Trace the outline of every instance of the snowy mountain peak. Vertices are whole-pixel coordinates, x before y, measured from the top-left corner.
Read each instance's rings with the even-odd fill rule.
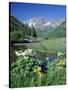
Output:
[[[28,25],[28,26],[32,28],[33,26],[34,28],[36,23],[29,22]]]
[[[61,24],[63,20],[58,20],[60,19],[54,20],[48,20],[43,17],[39,16],[40,17],[34,17],[30,19],[29,19],[26,21],[23,22],[28,25],[28,26],[32,28],[33,27],[36,29],[41,29],[42,30],[50,27],[55,28]]]
[[[44,24],[45,26],[52,25],[50,24],[52,23],[48,22]]]

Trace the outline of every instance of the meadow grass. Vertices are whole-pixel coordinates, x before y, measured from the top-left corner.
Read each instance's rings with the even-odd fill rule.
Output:
[[[38,66],[42,64],[42,61],[41,61],[37,59],[35,59],[29,56],[32,55],[33,57],[33,53],[31,54],[30,55],[31,50],[29,49],[27,50],[26,48],[26,51],[30,51],[28,52],[26,53],[24,50],[24,52],[20,52],[18,53],[22,55],[20,55],[17,56],[16,62],[12,63],[11,66],[11,71],[10,69],[11,77],[11,83],[10,87],[14,88],[21,87],[28,87],[41,86],[56,85],[62,85],[66,84],[66,57],[63,55],[65,54],[66,42],[65,38],[54,38],[52,39],[53,38],[46,40],[47,39],[43,39],[42,41],[36,43],[32,43],[28,45],[27,44],[27,48],[33,48],[31,49],[37,51],[51,54],[52,53],[54,54],[55,53],[57,54],[57,58],[55,59],[51,62],[48,61],[47,65],[43,66],[47,68],[44,69],[44,72],[41,66]],[[24,53],[25,52],[25,54],[27,54],[28,53],[28,59],[26,55],[24,55],[23,55]],[[16,54],[18,54],[17,52]]]
[[[65,38],[52,38],[47,40],[45,39],[44,39],[38,43],[33,43],[26,47],[31,48],[32,48],[36,51],[47,53],[57,53],[59,51],[65,53],[66,49],[65,51],[66,47],[66,42]]]

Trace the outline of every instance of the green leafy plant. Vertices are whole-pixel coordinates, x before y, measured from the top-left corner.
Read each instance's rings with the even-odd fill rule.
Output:
[[[59,85],[66,84],[66,67],[65,60],[54,60],[54,61],[50,63],[47,65],[48,69],[47,74],[47,85]]]
[[[24,51],[15,51],[16,56],[17,54],[17,58],[16,62],[15,62],[11,64],[11,68],[10,72],[11,74],[11,78],[10,82],[11,80],[11,86],[9,86],[14,88],[19,87],[26,87],[30,86],[28,87],[37,86],[52,85],[59,85],[63,84],[62,85],[66,83],[66,65],[65,58],[62,59],[63,55],[62,53],[58,53],[57,57],[58,56],[58,58],[57,59],[51,62],[48,62],[47,65],[44,66],[47,67],[47,72],[44,72],[43,71],[41,66],[40,66],[42,62],[43,61],[38,60],[33,58],[33,54],[36,53],[31,49],[27,49],[23,52]],[[60,56],[62,57],[59,58],[59,56]],[[46,69],[44,70],[46,71]]]

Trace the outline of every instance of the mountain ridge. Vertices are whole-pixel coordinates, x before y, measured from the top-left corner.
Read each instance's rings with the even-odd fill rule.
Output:
[[[43,17],[34,17],[32,18],[25,21],[24,20],[24,24],[26,24],[30,27],[35,26],[33,27],[37,30],[43,30],[49,27],[55,28],[59,26],[64,20],[62,19],[52,20],[48,20]]]

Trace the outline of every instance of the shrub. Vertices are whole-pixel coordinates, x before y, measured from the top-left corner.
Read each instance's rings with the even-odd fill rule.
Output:
[[[17,54],[17,58],[16,62],[12,63],[11,66],[11,71],[10,69],[11,77],[11,81],[10,79],[11,83],[10,81],[11,86],[9,86],[14,88],[19,87],[26,87],[30,86],[29,87],[33,86],[37,86],[52,85],[59,85],[63,84],[62,85],[66,83],[66,63],[64,57],[62,60],[63,55],[60,54],[59,56],[61,56],[59,59],[59,57],[55,60],[54,60],[51,62],[48,61],[47,66],[45,63],[44,66],[45,67],[47,68],[47,72],[45,68],[45,72],[43,72],[41,65],[43,61],[38,60],[34,58],[33,57],[34,52],[36,54],[32,49],[26,49],[24,52],[20,51],[15,51],[16,56]]]
[[[54,61],[50,63],[47,65],[48,69],[47,74],[47,85],[61,85],[66,83],[66,70],[65,66],[66,68],[65,60],[54,60]]]
[[[32,86],[36,86],[42,84],[40,82],[42,74],[41,76],[42,73],[41,72],[41,67],[39,67],[40,61],[32,58],[33,57],[30,57],[26,59],[22,56],[18,56],[17,61],[13,63],[12,62],[11,69],[11,87],[23,87]],[[35,71],[36,68],[36,73]]]

